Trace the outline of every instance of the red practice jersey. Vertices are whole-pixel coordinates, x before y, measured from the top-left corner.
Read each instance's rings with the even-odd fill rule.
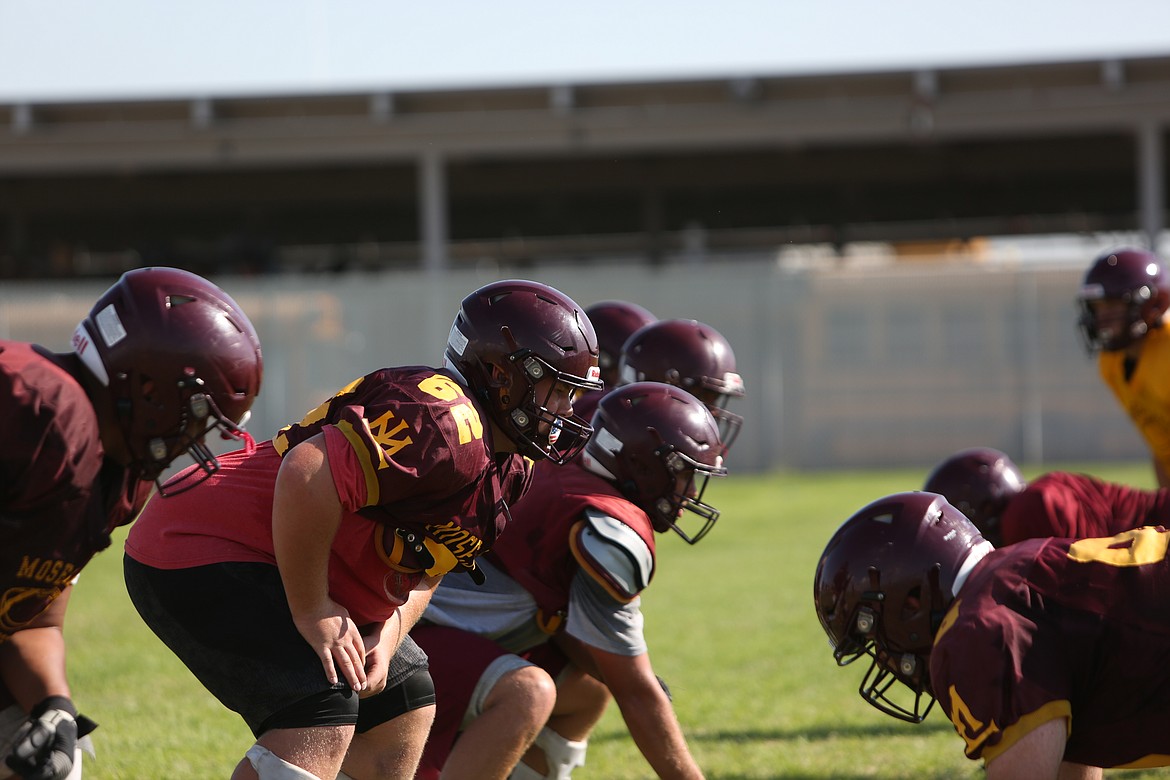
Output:
[[[488,557],[533,596],[541,611],[540,620],[550,633],[559,628],[568,605],[571,582],[578,570],[583,570],[599,583],[618,601],[629,601],[639,594],[622,592],[606,571],[580,552],[576,540],[585,527],[584,513],[587,508],[595,508],[634,530],[646,545],[652,558],[655,553],[655,536],[649,517],[620,493],[611,483],[586,470],[579,459],[559,467],[546,462],[538,463],[532,489],[514,509],[512,527]]]
[[[221,561],[258,561],[275,563],[271,533],[273,490],[282,454],[317,433],[324,433],[332,477],[343,506],[342,522],[333,543],[329,568],[331,593],[360,623],[386,619],[428,571],[435,573],[474,566],[474,559],[492,546],[508,520],[507,506],[521,497],[531,478],[530,462],[518,455],[495,455],[486,414],[449,372],[424,367],[382,368],[355,381],[249,456],[241,452],[221,457],[221,470],[201,485],[179,496],[150,502],[128,537],[127,553],[140,562],[160,568],[183,568]],[[411,532],[426,545],[421,555],[403,538]]]
[[[938,630],[930,661],[931,688],[965,742],[967,756],[993,760],[1038,726],[1054,719],[1064,719],[1070,730],[1064,760],[1099,767],[1170,766],[1170,631],[1170,562],[1166,556],[1170,531],[1146,527],[1108,538],[1027,540],[992,552],[973,569]]]
[[[0,584],[0,642],[44,611],[96,553],[110,544],[110,531],[131,521],[144,504],[154,483],[137,481],[126,468],[104,456],[95,409],[77,378],[85,369],[73,354],[57,355],[30,344],[0,340],[0,395],[5,399],[0,414],[4,445],[0,450]]]
[[[1001,518],[1003,544],[1010,544],[1030,538],[1053,537],[1083,538],[1109,536],[1145,525],[1162,525],[1170,527],[1170,489],[1145,490],[1103,481],[1087,475],[1064,472],[1053,472],[1041,476],[1012,498]]]

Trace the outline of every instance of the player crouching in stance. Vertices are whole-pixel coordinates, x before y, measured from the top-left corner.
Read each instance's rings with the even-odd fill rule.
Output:
[[[604,711],[610,693],[617,701],[633,738],[659,778],[699,778],[702,774],[690,753],[666,691],[654,674],[643,633],[639,596],[655,572],[655,534],[672,530],[693,545],[713,527],[720,513],[702,500],[708,477],[726,475],[717,422],[701,401],[680,387],[640,381],[604,395],[592,420],[595,431],[580,458],[562,470],[537,465],[532,490],[513,509],[513,524],[487,556],[485,586],[476,588],[463,578],[444,580],[412,635],[429,653],[438,699],[436,720],[417,777],[427,778],[519,778],[568,778],[573,768],[582,764],[588,735]],[[536,748],[517,764],[535,739]]]
[[[56,354],[32,344],[0,340],[0,412],[5,454],[0,460],[0,593],[0,753],[8,768],[25,778],[60,780],[81,777],[80,749],[95,724],[77,715],[66,676],[66,650],[61,628],[74,581],[91,557],[109,545],[112,531],[133,521],[162,472],[178,456],[190,452],[204,478],[219,467],[203,436],[216,429],[227,436],[247,439],[239,427],[260,389],[263,368],[259,341],[246,315],[226,293],[203,278],[179,269],[154,267],[129,271],[104,293],[74,331],[72,353]]]
[[[966,756],[985,761],[988,780],[1025,777],[1036,780],[1101,778],[1101,767],[1145,767],[1170,765],[1170,671],[1164,662],[1170,651],[1170,562],[1165,558],[1170,531],[1149,526],[1102,539],[1034,538],[996,550],[964,515],[938,494],[919,492],[890,495],[859,510],[834,533],[818,564],[814,581],[815,609],[841,666],[868,655],[870,663],[859,689],[862,698],[886,714],[915,723],[925,718],[936,698],[965,742]]]
[[[493,545],[510,518],[508,508],[528,489],[533,458],[562,464],[575,456],[592,429],[571,410],[575,393],[599,387],[596,338],[587,317],[570,298],[544,284],[515,280],[488,284],[465,298],[450,330],[443,369],[415,366],[378,369],[358,379],[254,451],[228,454],[212,479],[170,501],[150,503],[126,540],[125,574],[129,593],[145,622],[223,704],[242,716],[257,738],[232,776],[267,780],[412,777],[433,719],[434,692],[425,655],[407,635],[437,582],[451,570],[482,580],[476,558]]]
[[[1058,471],[1046,473],[1027,483],[1007,454],[993,448],[976,447],[959,451],[940,462],[927,477],[923,491],[941,494],[975,524],[982,536],[997,547],[1015,543],[1029,538],[1048,537],[1077,538],[1106,537],[1146,525],[1170,526],[1170,489],[1145,490],[1103,480],[1084,474]]]

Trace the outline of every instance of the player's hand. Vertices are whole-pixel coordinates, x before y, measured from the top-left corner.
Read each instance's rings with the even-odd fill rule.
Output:
[[[34,707],[29,717],[17,731],[10,754],[6,760],[7,766],[26,780],[64,780],[72,770],[78,735],[78,715],[75,707],[69,698],[61,696],[50,696]],[[87,725],[87,732],[93,728]]]
[[[364,664],[365,650],[361,634],[345,608],[330,600],[315,614],[294,616],[294,621],[300,634],[317,653],[322,662],[326,677],[331,684],[338,684],[339,676],[355,691],[360,692],[366,689],[367,682]]]
[[[368,626],[362,633],[366,653],[364,664],[368,686],[361,694],[363,698],[381,693],[385,688],[387,682],[390,662],[393,655],[392,643],[383,636],[387,623],[383,621]]]

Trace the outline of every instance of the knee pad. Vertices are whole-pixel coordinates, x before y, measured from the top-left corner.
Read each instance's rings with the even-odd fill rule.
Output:
[[[256,743],[247,752],[245,756],[259,775],[260,780],[322,780],[315,775],[302,768],[283,760],[266,748]]]
[[[485,700],[492,689],[501,678],[510,672],[533,664],[515,655],[507,654],[496,658],[484,669],[473,690],[460,727],[462,729],[467,728],[474,719],[482,714]]]
[[[510,776],[510,780],[571,780],[572,771],[585,763],[587,740],[577,741],[568,740],[545,726],[537,736],[534,744],[543,750],[550,770],[546,775],[541,775],[520,761]]]

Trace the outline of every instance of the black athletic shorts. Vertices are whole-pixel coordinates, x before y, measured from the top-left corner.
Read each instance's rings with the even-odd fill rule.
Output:
[[[331,686],[325,677],[320,659],[298,631],[292,619],[278,569],[271,564],[234,562],[172,570],[156,569],[126,556],[124,560],[125,585],[142,619],[222,704],[241,715],[256,737],[270,729],[355,724],[363,732],[408,711],[434,703],[434,689],[429,676],[426,654],[407,635],[391,661],[386,689],[376,696],[360,699],[344,681]]]

